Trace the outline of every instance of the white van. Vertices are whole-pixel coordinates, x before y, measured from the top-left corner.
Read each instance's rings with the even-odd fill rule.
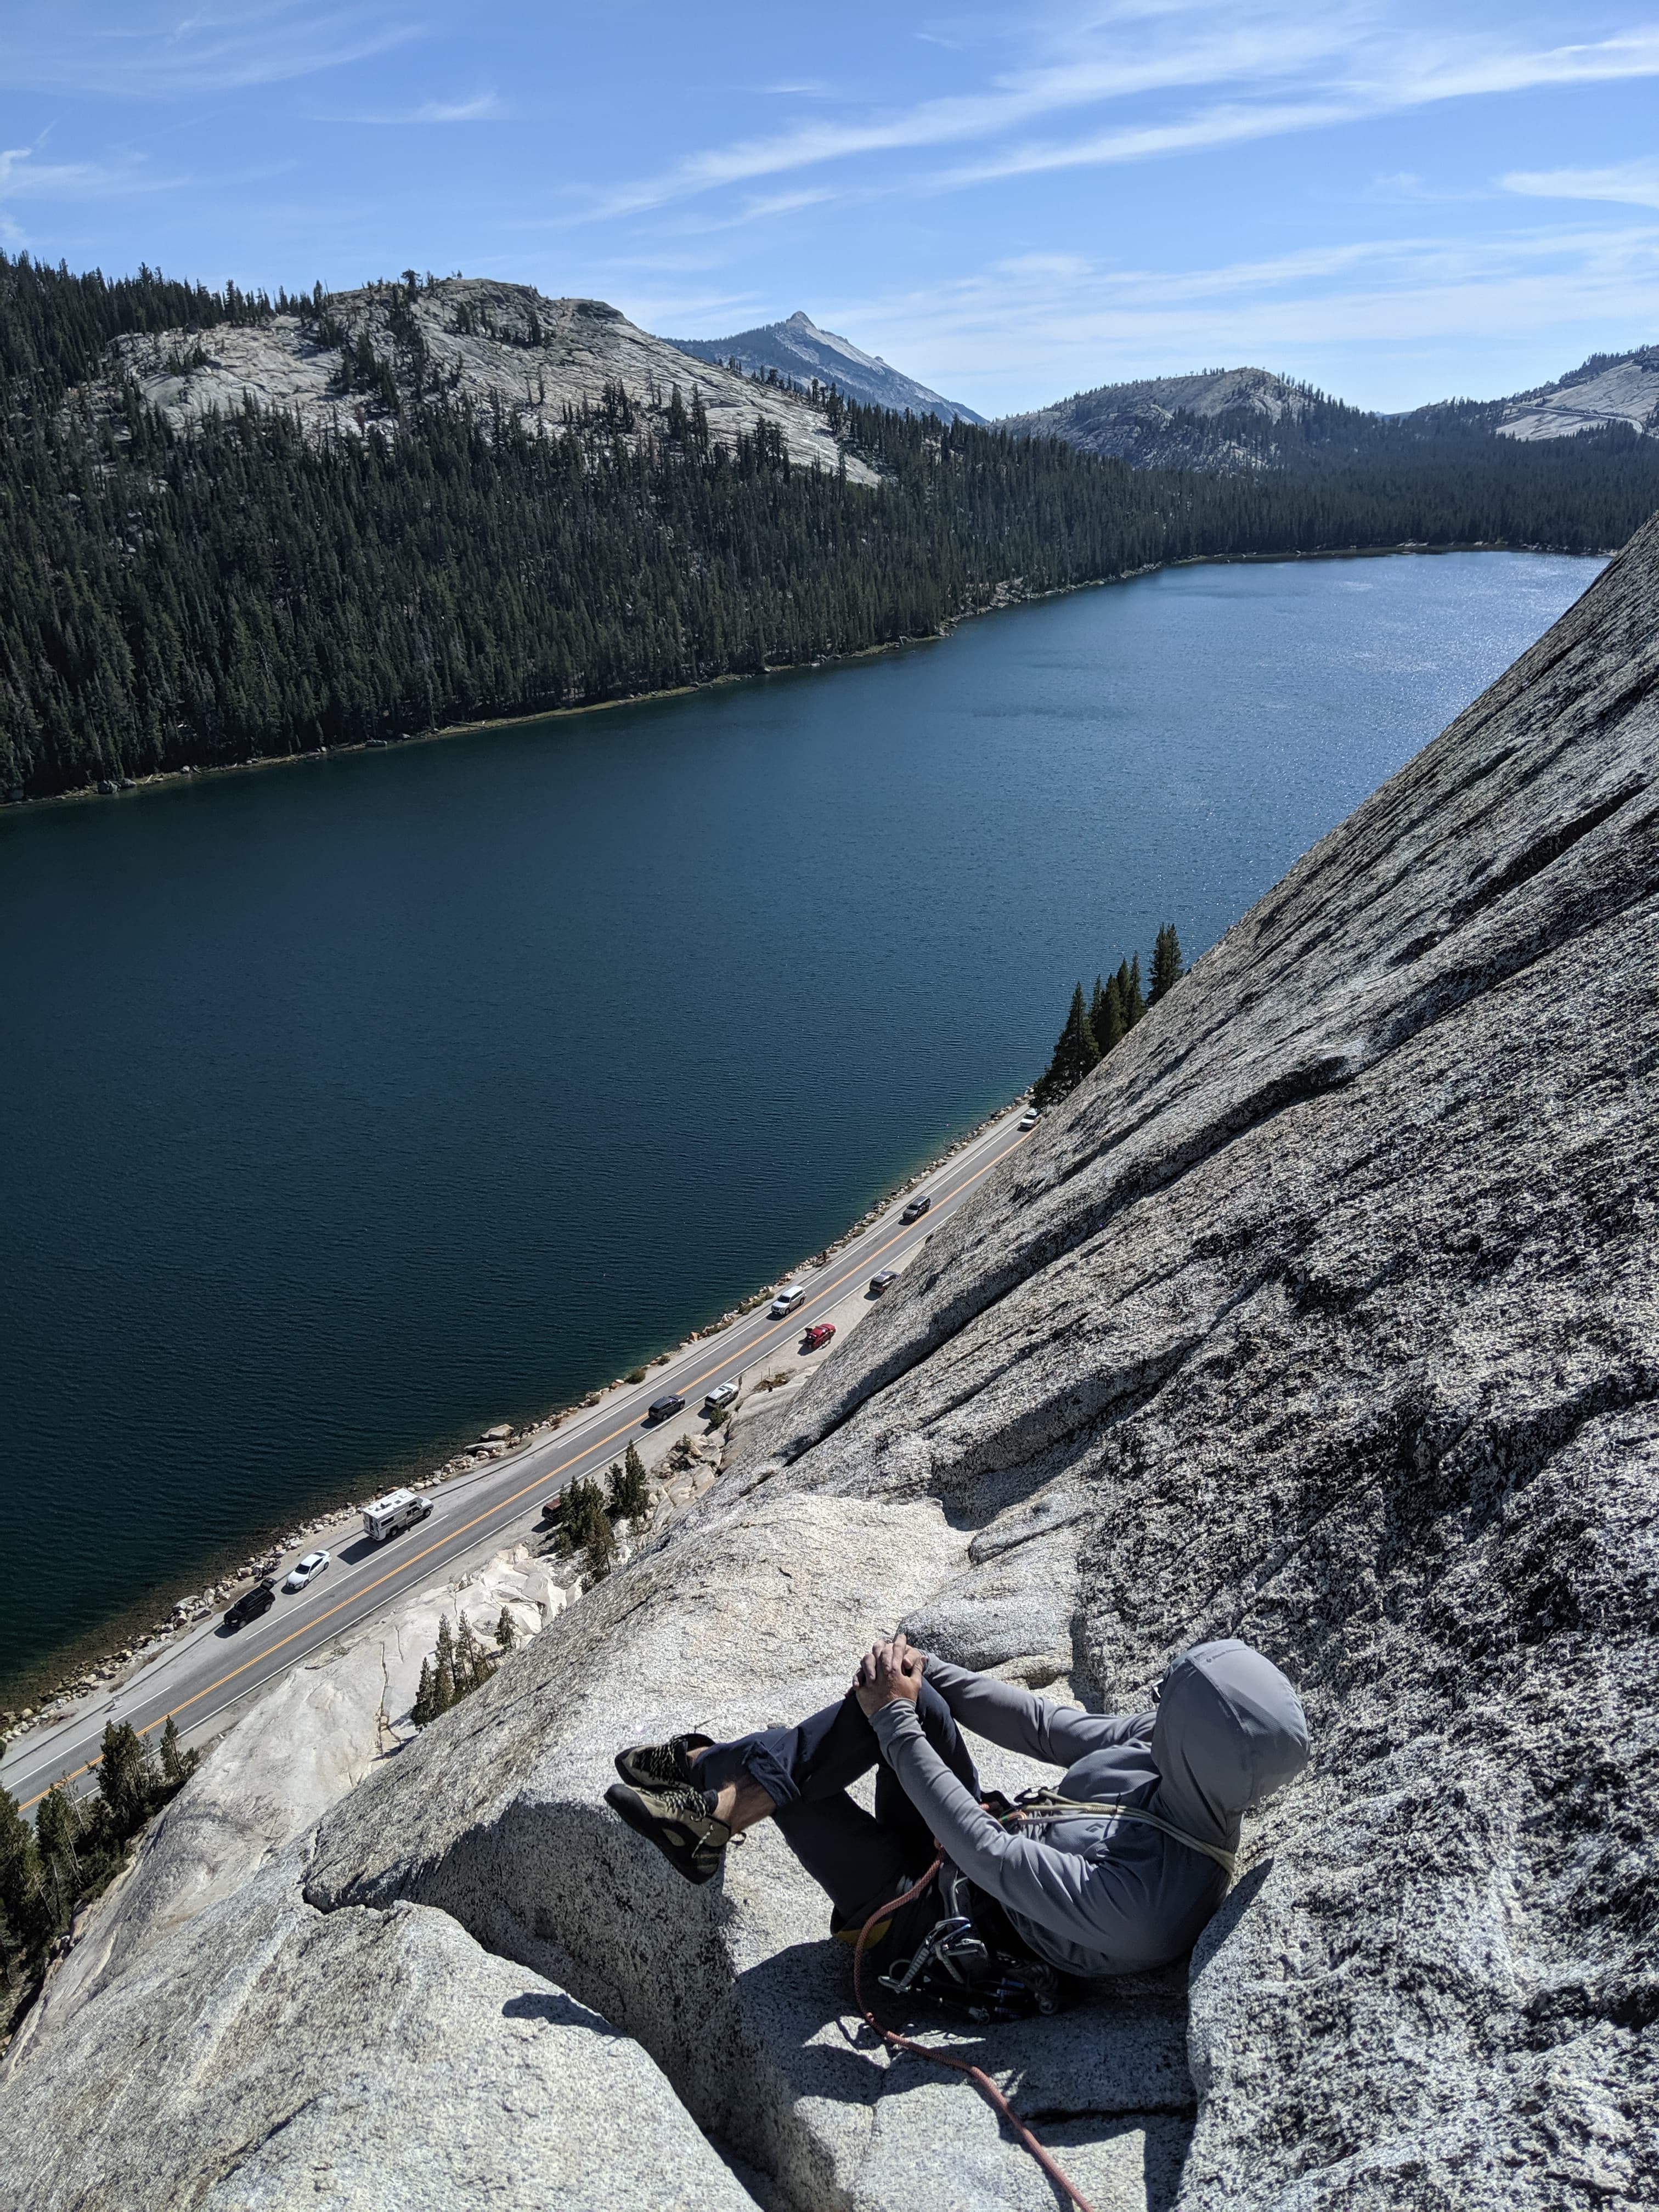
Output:
[[[422,1498],[406,1488],[398,1488],[368,1504],[362,1510],[363,1527],[370,1540],[379,1544],[403,1529],[425,1520],[434,1510],[430,1498]]]

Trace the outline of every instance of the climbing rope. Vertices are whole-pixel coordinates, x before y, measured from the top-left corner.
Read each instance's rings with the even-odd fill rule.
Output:
[[[854,1950],[854,1972],[855,2001],[866,2022],[890,2045],[965,2075],[1018,2138],[1048,2177],[1080,2212],[1094,2212],[1091,2206],[1012,2109],[1006,2097],[983,2070],[883,2027],[864,1998],[861,1975],[865,1950],[872,1929],[921,1896],[937,1875],[943,1861],[938,1856],[926,1874],[900,1897],[878,1907],[864,1923]]]
[[[1044,1790],[1028,1793],[1004,1818],[1024,1825],[1043,1825],[1078,1816],[1103,1817],[1146,1824],[1190,1850],[1205,1855],[1224,1869],[1231,1881],[1237,1876],[1238,1855],[1200,1838],[1142,1808],[1131,1806],[1115,1801],[1098,1802],[1068,1799],[1055,1792]]]

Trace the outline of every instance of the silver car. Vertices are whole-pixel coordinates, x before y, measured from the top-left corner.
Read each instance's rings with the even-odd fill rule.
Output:
[[[325,1549],[307,1553],[298,1561],[284,1580],[283,1586],[287,1592],[297,1592],[304,1589],[331,1564],[331,1553]]]

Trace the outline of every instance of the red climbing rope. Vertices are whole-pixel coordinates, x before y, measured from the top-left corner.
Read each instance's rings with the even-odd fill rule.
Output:
[[[920,1897],[939,1871],[942,1860],[937,1857],[926,1874],[901,1896],[878,1908],[864,1923],[854,1950],[854,1970],[855,1999],[865,2021],[890,2045],[965,2075],[1019,2139],[1049,2178],[1080,2212],[1094,2212],[1091,2206],[1012,2109],[1006,2097],[983,2070],[882,2027],[864,1999],[861,1978],[864,1954],[872,1928]]]

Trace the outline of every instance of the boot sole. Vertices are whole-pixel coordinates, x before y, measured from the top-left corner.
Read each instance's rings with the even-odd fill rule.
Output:
[[[631,1786],[611,1784],[604,1794],[607,1804],[630,1829],[653,1845],[684,1879],[696,1886],[712,1880],[719,1863],[701,1870],[690,1862],[690,1850],[665,1837],[658,1820],[641,1804]]]

